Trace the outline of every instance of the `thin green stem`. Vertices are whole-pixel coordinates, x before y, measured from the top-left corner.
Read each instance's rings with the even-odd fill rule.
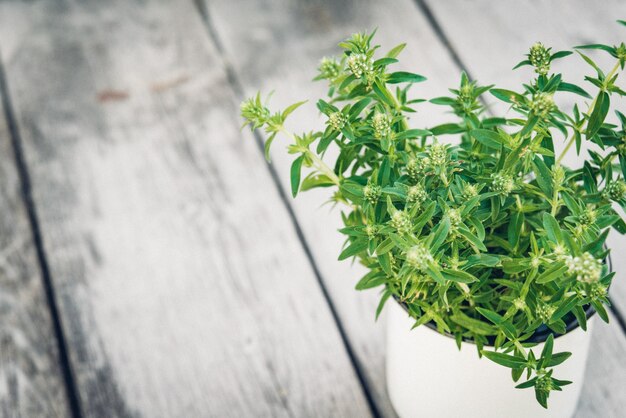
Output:
[[[317,169],[329,178],[332,182],[338,186],[340,185],[340,179],[328,165],[311,150],[303,147],[302,152],[308,156],[313,163],[316,169]],[[288,131],[283,127],[279,128],[282,133],[292,140],[293,143],[298,143],[294,134]]]
[[[561,153],[556,161],[556,164],[559,165],[575,141],[576,135],[572,134],[565,147],[562,153]],[[601,91],[605,90],[607,86],[606,85],[607,81],[611,79],[615,74],[619,68],[620,65],[619,60],[605,78],[605,83],[602,88]],[[594,108],[597,101],[598,96],[596,96],[592,102],[588,109],[588,113],[591,114]]]

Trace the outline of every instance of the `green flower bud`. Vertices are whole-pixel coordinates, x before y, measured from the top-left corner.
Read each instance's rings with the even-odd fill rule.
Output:
[[[366,55],[361,53],[351,54],[347,61],[348,66],[353,75],[357,78],[361,78],[365,74],[369,74],[372,70],[372,63],[370,59]]]
[[[347,121],[346,117],[340,112],[338,111],[333,113],[329,116],[328,123],[331,128],[336,131],[341,131],[342,127],[343,128]]]
[[[492,181],[491,190],[497,193],[502,196],[507,196],[511,193],[515,186],[514,180],[510,175],[503,173],[495,173],[491,175]]]
[[[548,322],[554,313],[556,309],[556,307],[545,303],[541,303],[537,305],[535,315],[545,323]]]
[[[406,167],[407,173],[410,178],[414,181],[419,180],[421,176],[425,173],[426,169],[430,164],[430,158],[424,157],[422,158],[414,158],[410,160]]]
[[[427,197],[427,194],[423,186],[419,184],[409,187],[407,194],[407,202],[410,203],[419,205],[425,201]]]
[[[363,192],[365,199],[373,205],[378,201],[382,193],[382,189],[380,186],[376,185],[372,185],[368,184],[363,188]]]
[[[474,98],[474,86],[471,84],[465,84],[460,87],[458,95],[458,101],[463,102],[473,102]]]
[[[587,208],[579,217],[579,223],[584,226],[588,226],[594,224],[597,218],[597,213],[594,209],[590,208]]]
[[[378,228],[374,225],[366,225],[365,229],[366,235],[367,233],[368,238],[373,239],[376,235],[378,232]]]
[[[564,183],[565,177],[565,173],[566,175],[564,168],[560,165],[558,165],[553,168],[552,174],[553,180],[555,186],[560,186]]]
[[[513,303],[514,307],[518,310],[524,310],[526,307],[526,302],[520,297],[513,299]]]
[[[460,211],[457,209],[449,209],[447,213],[448,219],[449,217],[451,227],[454,229],[459,226],[462,222],[462,217]]]
[[[445,144],[435,143],[430,146],[428,152],[430,161],[430,165],[434,167],[441,166],[446,166],[448,158],[447,157],[447,150]]]
[[[542,392],[549,392],[555,388],[555,387],[550,376],[546,373],[544,369],[542,369],[537,372],[537,380],[535,384],[536,390]]]
[[[374,129],[374,134],[377,139],[380,139],[388,137],[391,131],[391,120],[389,116],[385,114],[376,112],[372,119],[372,125]]]
[[[559,243],[560,244],[556,244],[553,250],[553,255],[555,255],[557,261],[562,261],[566,260],[569,256],[567,251],[565,247],[561,244]]]
[[[602,193],[603,197],[609,200],[618,201],[624,199],[626,192],[626,185],[623,181],[619,180],[617,181],[612,181],[607,184]]]
[[[321,77],[325,79],[335,79],[339,74],[341,69],[341,65],[336,59],[324,57],[321,61],[318,68]]]
[[[545,119],[555,107],[554,101],[552,95],[547,93],[542,92],[534,95],[532,100],[530,104],[530,111],[540,118]]]
[[[255,129],[264,125],[270,117],[270,113],[269,109],[262,105],[261,101],[259,96],[257,94],[256,98],[251,98],[241,103],[240,110],[241,114],[244,119]]]
[[[390,222],[392,227],[396,229],[399,232],[405,233],[410,231],[412,224],[409,216],[406,212],[402,211],[397,211],[391,216],[391,220]]]
[[[477,196],[478,191],[476,185],[472,184],[464,184],[461,196],[463,200],[468,200],[476,196]]]
[[[535,72],[541,75],[546,75],[550,68],[550,49],[545,47],[542,43],[535,43],[530,49],[528,56],[531,63],[535,68]]]
[[[576,280],[586,283],[594,283],[600,280],[602,271],[602,264],[589,253],[587,251],[579,257],[567,257],[566,262],[568,269],[568,273],[576,277]]]
[[[590,286],[590,291],[589,296],[594,300],[595,300],[606,297],[607,296],[607,292],[608,290],[606,286],[598,282],[594,283]]]
[[[416,269],[423,272],[428,268],[429,264],[433,262],[433,257],[427,247],[424,244],[420,243],[415,245],[408,250],[406,254],[406,259],[409,264]]]

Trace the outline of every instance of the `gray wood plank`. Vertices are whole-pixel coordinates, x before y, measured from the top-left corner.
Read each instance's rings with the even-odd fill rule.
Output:
[[[427,97],[445,94],[446,88],[457,83],[459,70],[412,1],[396,2],[393,9],[380,2],[336,2],[320,0],[306,3],[284,0],[231,2],[215,0],[206,2],[210,23],[221,42],[246,95],[253,94],[258,88],[265,91],[276,90],[272,100],[279,107],[300,99],[322,97],[325,89],[323,84],[312,85],[309,80],[313,77],[316,64],[321,56],[338,52],[331,46],[354,31],[378,27],[377,41],[388,47],[406,40],[410,44],[401,56],[407,67],[430,78],[430,83],[416,86],[416,90]],[[322,191],[303,193],[292,203],[352,344],[367,381],[382,414],[386,416],[394,415],[385,393],[384,370],[384,343],[383,326],[373,323],[372,313],[377,300],[376,293],[357,293],[352,288],[362,271],[359,267],[335,261],[342,241],[335,231],[340,224],[337,214],[318,207],[328,196]],[[591,361],[589,382],[584,386],[579,416],[610,416],[622,406],[614,387],[622,382],[624,371],[609,360],[621,357],[626,349],[626,341],[617,327],[598,324],[594,333],[593,351],[597,354]],[[312,103],[294,115],[290,125],[305,130],[320,125]],[[438,109],[427,108],[411,122],[416,126],[431,126],[443,120]],[[287,191],[290,158],[277,149],[273,154],[273,160]],[[519,41],[514,33],[501,40],[515,46]],[[488,25],[476,15],[471,27]],[[464,19],[464,11],[457,11],[458,26]],[[510,67],[507,63],[502,73],[510,76]],[[461,3],[455,3],[458,10]]]
[[[324,122],[318,115],[314,99],[324,97],[328,88],[322,83],[311,83],[321,56],[340,53],[336,44],[354,32],[379,28],[375,41],[388,49],[404,41],[410,43],[402,55],[402,68],[409,68],[436,81],[414,86],[414,94],[418,97],[433,97],[447,93],[447,86],[454,85],[460,80],[460,74],[418,10],[411,0],[396,1],[392,9],[385,2],[352,0],[346,1],[318,0],[305,2],[293,0],[241,0],[236,2],[217,0],[205,2],[210,22],[246,95],[252,95],[260,88],[265,94],[273,90],[272,103],[277,108],[305,99],[312,99],[290,117],[289,126],[302,131],[321,126]],[[378,290],[357,293],[353,287],[364,272],[361,266],[337,261],[343,242],[341,235],[336,232],[341,226],[340,212],[321,205],[331,196],[327,190],[314,190],[300,195],[291,201],[325,283],[351,342],[368,387],[383,416],[395,415],[386,393],[384,369],[384,318],[374,322],[374,312],[379,300]],[[289,168],[293,157],[284,152],[282,139],[276,139],[272,159],[285,191],[289,191]],[[442,108],[433,106],[412,117],[411,124],[431,126],[443,121]]]
[[[20,181],[14,158],[11,140],[2,100],[0,100],[0,311],[0,417],[62,417],[70,415],[64,381],[59,364],[58,348],[33,241],[31,229],[22,197]],[[0,83],[0,98],[5,94]]]
[[[3,56],[31,174],[51,276],[55,284],[85,416],[143,416],[147,417],[196,416],[370,416],[368,405],[319,286],[252,137],[238,131],[237,102],[229,88],[223,66],[194,6],[190,2],[120,1],[107,2],[8,3],[0,16],[0,39],[13,39]]]
[[[452,45],[475,78],[497,84],[505,88],[516,87],[530,79],[533,71],[527,67],[513,72],[509,69],[523,59],[523,55],[533,43],[540,41],[556,50],[569,49],[573,46],[588,43],[598,43],[619,44],[626,39],[626,29],[614,21],[626,15],[626,3],[618,0],[607,0],[602,2],[602,6],[591,6],[586,0],[573,0],[521,2],[510,0],[498,1],[482,0],[470,3],[457,0],[445,2],[427,1],[435,16],[449,37]],[[612,299],[622,312],[626,312],[626,258],[618,256],[626,250],[626,237],[612,232],[608,240],[614,254],[613,261],[617,274],[611,290]],[[566,64],[554,64],[568,79],[585,84],[591,91],[592,85],[583,82],[583,76],[594,72],[582,59],[569,59]],[[573,95],[563,94],[559,104],[568,109],[574,102],[585,103]],[[606,53],[595,53],[591,51],[591,55],[607,68],[611,59]],[[576,167],[580,161],[572,151],[564,161]],[[626,112],[626,101],[617,99],[618,109]],[[626,86],[626,77],[623,73],[620,77],[622,87]],[[563,148],[563,143],[556,141],[557,151]],[[485,22],[478,31],[475,22]],[[495,61],[502,65],[494,65]]]

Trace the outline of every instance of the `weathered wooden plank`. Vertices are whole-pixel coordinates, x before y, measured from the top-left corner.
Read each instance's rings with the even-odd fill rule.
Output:
[[[0,417],[64,417],[70,415],[64,381],[60,366],[57,341],[53,329],[50,311],[44,289],[30,225],[22,196],[20,180],[15,162],[3,101],[0,100],[0,311]],[[6,100],[3,84],[0,79],[0,97]]]
[[[626,15],[626,3],[618,0],[609,0],[593,5],[584,0],[517,2],[512,0],[498,1],[483,0],[472,3],[471,8],[461,1],[435,2],[431,1],[426,2],[450,39],[451,43],[474,77],[509,88],[517,86],[531,78],[532,70],[527,67],[513,72],[509,69],[520,61],[533,43],[540,41],[556,50],[569,49],[573,46],[589,43],[619,44],[626,39],[626,28],[614,22]],[[611,292],[612,298],[620,310],[626,313],[626,258],[617,255],[626,251],[626,237],[613,232],[608,240],[614,254],[613,261],[617,273]],[[583,76],[594,72],[582,59],[567,60],[567,65],[555,64],[568,80],[583,83]],[[559,103],[568,109],[575,101],[576,95],[563,94]],[[595,53],[591,51],[591,55],[606,67],[612,58],[605,53]],[[575,167],[580,161],[572,151],[563,161]],[[617,99],[618,108],[626,112],[626,101]],[[555,144],[559,151],[565,145],[557,140]],[[483,22],[480,30],[476,30],[476,22]],[[626,79],[622,74],[622,86],[626,85]],[[593,88],[590,83],[585,83],[587,87]],[[494,66],[495,61],[502,64]]]
[[[336,44],[354,32],[378,28],[376,41],[388,49],[404,41],[410,43],[402,56],[403,66],[440,82],[419,84],[414,87],[415,97],[432,97],[446,93],[447,86],[457,84],[460,74],[418,10],[410,0],[394,2],[393,8],[383,2],[365,2],[353,0],[338,2],[329,0],[306,2],[291,0],[276,0],[264,1],[246,0],[234,2],[217,0],[206,2],[210,24],[217,35],[246,95],[254,94],[259,89],[266,93],[273,90],[272,104],[279,108],[298,100],[322,98],[328,89],[324,83],[311,83],[321,56],[340,53]],[[384,324],[374,322],[374,312],[379,299],[378,290],[358,293],[353,287],[364,272],[360,265],[336,261],[344,240],[336,231],[341,227],[339,212],[321,204],[329,198],[329,191],[315,190],[301,194],[291,202],[307,239],[322,276],[351,342],[368,387],[381,413],[386,416],[395,415],[386,394],[384,371]],[[305,132],[325,122],[316,116],[315,99],[290,116],[289,126]],[[289,191],[289,168],[293,157],[284,152],[282,140],[275,140],[272,158],[284,190]],[[427,110],[414,116],[412,123],[432,126],[442,121],[442,108],[433,106]]]
[[[318,1],[305,3],[283,0],[261,2],[246,1],[236,3],[216,0],[206,2],[211,25],[222,44],[246,95],[254,93],[257,89],[276,90],[272,100],[279,106],[304,98],[315,98],[324,94],[324,85],[311,85],[315,64],[322,55],[337,53],[330,45],[355,31],[378,27],[377,40],[388,48],[398,42],[408,41],[409,45],[401,57],[411,70],[430,76],[430,84],[415,86],[417,91],[428,97],[444,94],[447,86],[456,84],[459,71],[453,64],[449,53],[431,32],[428,24],[410,1],[394,3],[393,9],[379,2],[344,2]],[[334,230],[339,227],[339,217],[318,206],[328,195],[316,191],[300,195],[292,204],[305,233],[323,277],[353,345],[367,382],[383,415],[393,416],[393,411],[385,395],[382,326],[373,324],[371,318],[377,299],[376,293],[358,294],[351,289],[362,271],[359,267],[335,261],[341,242]],[[622,378],[621,369],[612,368],[611,363],[597,360],[607,357],[614,358],[626,349],[626,342],[616,327],[596,326],[593,349],[596,354],[581,402],[581,415],[589,412],[590,416],[600,416],[619,407],[612,385],[618,384]],[[315,113],[312,106],[294,116],[291,124],[305,130],[319,125],[320,120],[309,117]],[[272,155],[286,191],[290,159],[278,151]],[[442,119],[436,109],[428,108],[415,120],[415,125],[431,126]],[[475,18],[473,25],[488,26],[489,21]],[[517,42],[514,33],[503,40]],[[506,65],[506,74],[511,73]]]
[[[109,2],[8,3],[0,21],[0,39],[15,33],[12,46],[3,52],[42,227],[43,240],[69,344],[85,416],[233,416],[370,416],[370,411],[323,295],[251,135],[240,135],[235,98],[229,88],[221,61],[192,2],[120,1]]]

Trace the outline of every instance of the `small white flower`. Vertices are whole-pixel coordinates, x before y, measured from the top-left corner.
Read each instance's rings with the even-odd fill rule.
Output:
[[[372,119],[372,125],[374,129],[374,134],[376,138],[380,139],[388,137],[391,131],[391,121],[389,117],[385,114],[376,112]]]
[[[504,173],[495,173],[491,175],[492,179],[492,183],[491,190],[503,196],[507,196],[514,189],[515,185],[513,178],[509,175]]]
[[[411,221],[409,216],[406,212],[402,211],[396,211],[391,217],[391,226],[400,232],[408,232],[411,227]]]
[[[360,78],[364,74],[369,73],[372,69],[372,64],[370,58],[369,60],[365,54],[356,53],[358,54],[351,54],[348,59],[347,63],[350,70],[355,77]]]
[[[329,116],[328,123],[331,127],[333,130],[338,131],[342,131],[341,130],[347,122],[346,117],[340,112],[338,111],[333,113]]]
[[[415,245],[408,250],[406,254],[406,259],[409,264],[413,267],[420,271],[425,271],[428,267],[429,264],[433,262],[433,258],[428,249],[424,244],[420,243]]]
[[[409,187],[407,194],[407,202],[417,204],[419,205],[425,201],[427,197],[427,194],[423,186],[419,184]]]
[[[594,283],[600,280],[602,271],[602,264],[589,253],[586,251],[583,255],[574,257],[568,256],[565,261],[568,268],[568,273],[574,275],[578,281],[588,283]]]

